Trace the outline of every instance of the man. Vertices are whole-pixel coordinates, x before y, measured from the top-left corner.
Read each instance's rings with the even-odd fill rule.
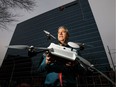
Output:
[[[51,55],[50,53],[46,53],[46,55],[44,55],[44,59],[39,68],[39,71],[42,72],[47,72],[44,84],[45,87],[78,87],[76,86],[77,84],[77,83],[76,79],[75,74],[77,70],[77,63],[70,61],[65,59],[59,58],[56,56]],[[69,47],[67,43],[69,38],[69,36],[68,29],[64,26],[62,26],[58,28],[58,41],[60,46],[64,46]]]

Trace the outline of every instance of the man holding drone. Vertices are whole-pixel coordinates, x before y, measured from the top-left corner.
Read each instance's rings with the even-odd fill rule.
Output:
[[[39,68],[39,71],[42,72],[47,72],[44,84],[45,87],[77,87],[77,83],[75,75],[75,73],[77,70],[77,66],[78,64],[73,61],[71,61],[59,58],[59,57],[52,55],[49,52],[47,53],[44,55],[44,59]],[[62,26],[58,28],[58,41],[60,46],[62,46],[69,47],[67,43],[68,43],[69,36],[68,29],[64,26]]]
[[[15,49],[28,49],[28,56],[32,57],[36,55],[41,52],[45,52],[46,51],[43,56],[44,58],[42,62],[39,67],[39,72],[47,72],[46,77],[44,84],[45,87],[77,87],[77,83],[75,74],[78,72],[80,72],[80,70],[78,70],[78,65],[81,65],[85,70],[96,71],[103,76],[110,82],[114,85],[116,85],[116,83],[114,82],[108,77],[103,73],[94,67],[95,66],[88,61],[82,57],[80,56],[79,51],[84,49],[84,44],[82,43],[78,43],[68,42],[69,36],[68,29],[64,26],[62,26],[58,28],[58,39],[59,45],[58,45],[51,43],[49,47],[48,48],[38,47],[31,46],[25,45],[13,45],[7,46],[8,48]],[[48,32],[44,30],[44,31],[50,39],[50,37],[54,38],[55,40],[55,37]],[[35,51],[39,49],[43,50],[39,52],[37,52]],[[79,50],[76,50],[72,48],[79,48]]]

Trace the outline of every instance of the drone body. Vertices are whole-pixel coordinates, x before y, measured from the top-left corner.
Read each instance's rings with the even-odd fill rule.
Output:
[[[66,47],[54,44],[55,43],[51,43],[49,47],[47,47],[53,49],[49,51],[51,52],[50,53],[53,55],[55,55],[68,60],[74,61],[76,58],[77,53],[75,49],[73,49]]]

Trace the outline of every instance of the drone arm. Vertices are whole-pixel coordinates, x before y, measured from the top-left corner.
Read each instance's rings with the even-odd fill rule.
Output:
[[[115,86],[116,86],[116,83],[115,83],[108,77],[103,73],[94,67],[89,67],[91,68],[99,73],[109,81]]]
[[[87,69],[93,71],[94,70],[98,72],[99,73],[109,81],[114,85],[116,85],[112,80],[103,73],[94,67],[95,66],[91,64],[91,63],[80,56],[77,56],[77,60],[76,58],[77,62],[79,62],[81,66],[85,69]]]
[[[81,62],[82,63],[87,66],[93,66],[93,64],[92,64],[88,61],[82,57],[78,55],[77,56],[76,60]]]

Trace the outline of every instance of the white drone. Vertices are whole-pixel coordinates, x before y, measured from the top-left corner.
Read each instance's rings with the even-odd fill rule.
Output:
[[[61,58],[66,59],[72,61],[76,61],[85,69],[91,70],[91,71],[95,70],[102,75],[113,84],[115,85],[115,83],[113,81],[100,71],[93,66],[95,65],[92,64],[84,58],[78,55],[77,49],[81,48],[80,47],[80,45],[81,43],[68,42],[68,44],[70,47],[61,46],[53,43],[50,44],[47,48],[43,47],[37,47],[25,45],[13,45],[7,46],[8,48],[17,49],[27,49],[29,52],[29,50],[33,51],[42,50],[42,52],[49,51],[52,55],[59,56]],[[48,34],[46,35],[51,37],[55,39],[57,39],[47,31],[44,30],[44,33]]]

